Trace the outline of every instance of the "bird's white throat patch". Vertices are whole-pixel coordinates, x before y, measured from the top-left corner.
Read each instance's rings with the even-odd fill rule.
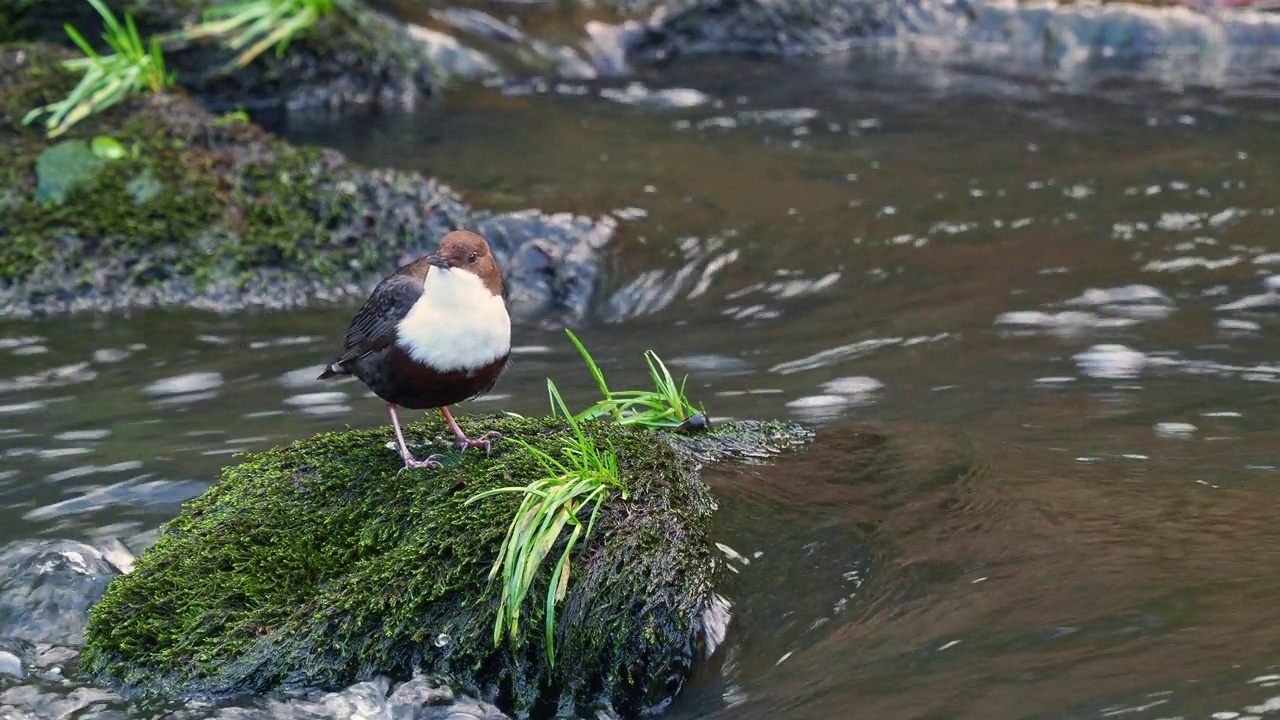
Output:
[[[493,294],[476,274],[460,269],[447,270],[431,267],[425,280],[423,293],[397,327],[397,344],[415,360],[440,371],[479,369],[508,353],[510,349],[510,319],[501,295]]]

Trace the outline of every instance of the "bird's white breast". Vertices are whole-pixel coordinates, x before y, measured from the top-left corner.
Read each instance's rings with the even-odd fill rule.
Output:
[[[423,293],[397,327],[397,344],[416,361],[430,366],[439,371],[478,369],[507,354],[510,349],[510,319],[501,296],[493,294],[476,274],[462,270],[447,270],[431,267],[425,282]]]

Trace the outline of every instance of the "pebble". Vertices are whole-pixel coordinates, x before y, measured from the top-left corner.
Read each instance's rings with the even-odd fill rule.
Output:
[[[15,654],[6,650],[0,650],[0,675],[5,675],[21,679],[25,677],[24,667],[21,659]]]

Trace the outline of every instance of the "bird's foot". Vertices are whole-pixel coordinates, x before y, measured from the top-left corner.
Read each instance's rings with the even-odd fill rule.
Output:
[[[502,437],[502,435],[496,431],[489,431],[478,438],[472,439],[468,438],[464,435],[459,435],[452,445],[463,452],[470,447],[484,447],[487,457],[491,449],[491,441]]]
[[[443,467],[440,461],[443,455],[437,454],[433,454],[423,460],[417,460],[411,456],[402,456],[405,465],[397,472],[397,477],[401,474],[410,469],[420,469],[424,468],[439,469]]]

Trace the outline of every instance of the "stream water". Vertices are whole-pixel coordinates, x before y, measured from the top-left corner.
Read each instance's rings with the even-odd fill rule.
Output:
[[[724,644],[671,709],[670,718],[1242,718],[1280,713],[1280,471],[1280,295],[1275,180],[1280,161],[1280,117],[1264,95],[1181,92],[1114,81],[1089,87],[874,59],[792,62],[733,60],[687,63],[629,90],[627,82],[452,91],[410,113],[277,125],[290,140],[336,147],[363,163],[419,169],[452,183],[480,207],[617,214],[622,223],[599,313],[576,329],[616,385],[641,384],[650,347],[689,378],[690,393],[716,417],[794,417],[820,427],[815,446],[772,465],[712,468],[707,478],[722,503],[712,538],[729,549],[734,619]],[[320,431],[386,423],[385,409],[354,382],[327,384],[312,379],[334,351],[353,309],[349,306],[290,313],[145,312],[0,324],[0,542],[36,537],[140,539],[204,489],[236,452],[261,449]],[[544,412],[549,376],[575,406],[588,402],[593,386],[562,332],[529,322],[516,327],[514,369],[470,411]]]

